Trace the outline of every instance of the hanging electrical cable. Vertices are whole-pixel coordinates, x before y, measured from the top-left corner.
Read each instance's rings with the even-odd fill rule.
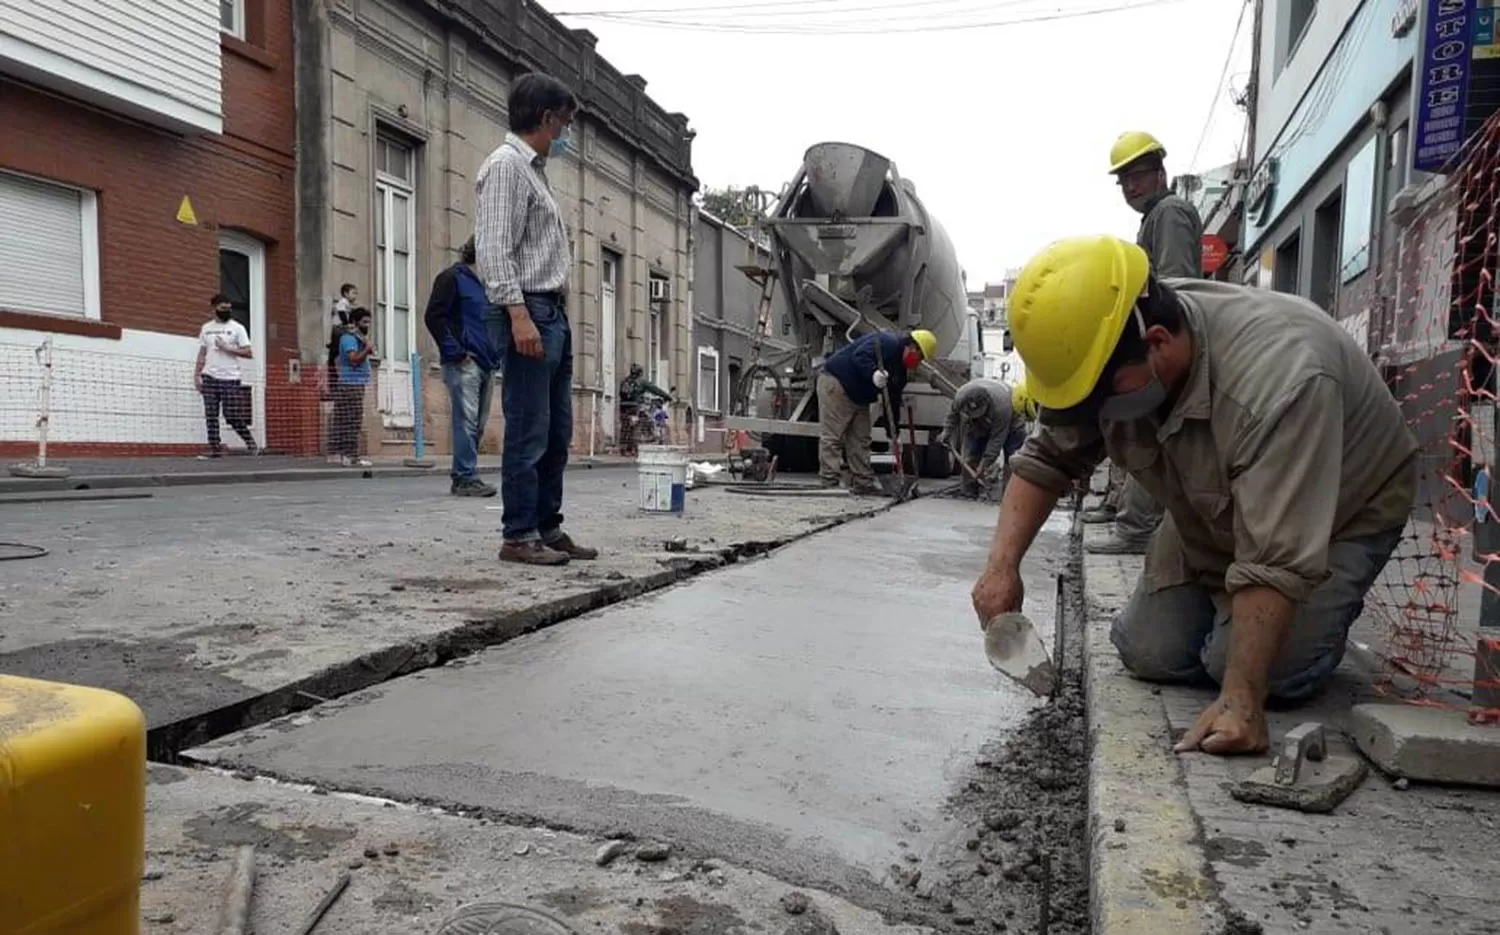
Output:
[[[1139,0],[1139,2],[993,21],[946,23],[931,23],[931,17],[908,17],[894,21],[913,24],[905,27],[884,26],[868,21],[854,25],[812,22],[760,25],[741,22],[666,19],[626,14],[557,14],[574,18],[688,31],[770,35],[894,35],[951,31],[969,29],[989,29],[1034,23],[1077,19],[1183,3],[1189,0]]]
[[[1190,173],[1196,168],[1198,159],[1213,123],[1214,117],[1233,62],[1247,12],[1251,6],[1251,0],[1244,0],[1240,7],[1222,69],[1211,98],[1206,118],[1187,168]]]

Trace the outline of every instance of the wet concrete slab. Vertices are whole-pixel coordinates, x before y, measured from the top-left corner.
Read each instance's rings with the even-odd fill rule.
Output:
[[[601,560],[554,570],[499,564],[500,499],[451,498],[446,475],[409,479],[336,481],[164,489],[148,500],[0,505],[6,539],[50,548],[45,558],[0,563],[0,671],[117,690],[137,701],[154,729],[255,704],[278,714],[362,686],[678,579],[684,566],[711,565],[746,544],[779,542],[885,506],[882,500],[743,497],[717,489],[692,491],[685,515],[642,513],[638,507],[638,482],[632,468],[569,471],[567,482],[568,525],[575,537],[601,548]],[[254,711],[229,711],[229,730],[257,717]],[[678,537],[686,552],[668,553],[662,544]]]
[[[344,789],[472,808],[598,833],[626,832],[669,840],[692,852],[727,855],[786,879],[850,891],[880,884],[892,865],[918,866],[937,850],[959,846],[945,806],[982,744],[1003,736],[1037,703],[988,667],[968,594],[986,556],[995,507],[930,498],[799,542],[760,559],[512,641],[456,665],[411,676],[192,751],[191,758]],[[1068,517],[1059,513],[1044,531],[1027,567],[1028,609],[1049,638],[1055,618],[1053,574],[1062,564]]]

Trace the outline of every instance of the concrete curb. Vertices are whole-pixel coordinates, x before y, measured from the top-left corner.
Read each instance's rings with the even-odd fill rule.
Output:
[[[423,477],[446,477],[445,473],[434,468],[389,467],[349,468],[331,466],[324,468],[290,468],[204,472],[184,472],[147,474],[81,475],[59,478],[38,479],[0,478],[0,495],[43,492],[168,487],[335,480],[355,478],[374,479]],[[575,462],[568,465],[568,470],[632,468],[631,462]],[[484,475],[500,474],[499,466],[480,467],[478,473]]]
[[[739,542],[712,553],[687,553],[670,558],[662,571],[617,582],[519,610],[469,620],[447,630],[376,649],[293,682],[212,710],[148,729],[147,758],[158,762],[176,762],[184,751],[230,733],[252,727],[396,678],[430,668],[600,609],[680,583],[704,573],[755,557],[847,523],[887,512],[899,504],[881,500],[865,510],[823,520],[809,528],[771,540]]]
[[[1218,888],[1202,845],[1203,837],[1175,756],[1165,708],[1150,686],[1129,677],[1108,638],[1113,612],[1124,606],[1134,585],[1138,560],[1127,562],[1115,557],[1085,556],[1083,576],[1089,603],[1084,631],[1084,668],[1089,738],[1090,911],[1095,935],[1205,935],[1222,931],[1223,917],[1218,904]]]

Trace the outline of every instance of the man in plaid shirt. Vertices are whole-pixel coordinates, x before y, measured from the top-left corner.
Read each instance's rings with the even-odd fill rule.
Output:
[[[477,179],[476,248],[479,271],[491,306],[491,343],[503,359],[502,405],[506,420],[501,483],[503,538],[500,560],[536,565],[557,565],[597,558],[598,550],[577,545],[562,529],[563,478],[572,436],[572,340],[566,309],[567,282],[572,260],[567,230],[545,174],[547,160],[569,151],[568,137],[577,108],[576,98],[564,84],[549,76],[530,72],[514,82],[508,100],[509,134],[483,165]]]

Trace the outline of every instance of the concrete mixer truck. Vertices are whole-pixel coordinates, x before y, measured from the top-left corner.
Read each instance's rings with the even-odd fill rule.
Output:
[[[837,348],[870,331],[930,330],[937,337],[939,352],[908,383],[897,418],[904,471],[930,477],[948,476],[957,467],[937,439],[958,386],[983,372],[983,346],[977,315],[968,309],[962,272],[947,234],[917,196],[915,188],[886,157],[856,145],[826,141],[807,149],[802,166],[761,224],[770,241],[769,261],[740,268],[762,285],[761,313],[752,346],[752,357],[734,388],[727,428],[751,433],[778,461],[781,471],[815,470],[818,422],[815,380],[824,360]],[[874,429],[875,463],[893,462],[888,428],[881,413]],[[770,321],[774,289],[783,290],[789,312],[784,321]],[[772,351],[761,338],[775,330],[792,345],[791,350]]]

